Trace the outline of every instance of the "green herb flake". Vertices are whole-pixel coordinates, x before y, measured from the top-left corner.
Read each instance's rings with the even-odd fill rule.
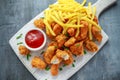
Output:
[[[88,54],[87,53],[84,49],[84,54]]]
[[[51,70],[50,69],[50,67],[48,66],[44,69],[47,71]]]
[[[72,64],[72,67],[75,67],[75,64]]]
[[[23,42],[18,42],[17,45],[23,44]]]
[[[16,39],[20,39],[21,38],[23,34],[20,34],[20,35],[16,37]]]
[[[73,61],[76,62],[76,60]]]
[[[46,78],[45,80],[47,80]]]
[[[75,58],[76,57],[78,56],[74,54]]]
[[[63,67],[68,66],[65,64],[63,64]]]
[[[69,50],[69,48],[64,46],[62,46],[63,49],[68,50]]]
[[[28,61],[31,56],[31,54],[27,54],[27,59]]]
[[[81,44],[76,44],[76,47],[79,47],[80,45]]]
[[[64,69],[60,68],[58,69],[61,71]]]
[[[67,33],[64,35],[67,37],[69,37],[69,34]]]
[[[45,52],[43,51],[40,53],[43,54]]]
[[[55,46],[55,49],[59,48],[57,47],[59,46]]]

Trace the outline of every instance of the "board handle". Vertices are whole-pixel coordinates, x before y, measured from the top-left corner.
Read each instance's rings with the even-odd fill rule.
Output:
[[[100,13],[107,8],[113,4],[117,2],[117,0],[99,0],[94,4],[92,5],[95,6],[96,6],[97,11],[96,12],[96,16],[99,17]]]

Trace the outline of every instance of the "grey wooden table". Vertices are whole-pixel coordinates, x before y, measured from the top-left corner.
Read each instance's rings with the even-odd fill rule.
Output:
[[[24,25],[42,11],[46,8],[47,8],[49,4],[53,3],[57,0],[0,0],[0,80],[35,80],[35,79],[27,70],[14,53],[9,44],[8,43],[9,39]],[[104,12],[102,14],[100,17],[100,23],[103,28],[104,31],[108,34],[109,38],[109,40],[105,46],[99,51],[95,57],[91,60],[80,70],[70,78],[68,79],[71,80],[120,80],[120,8],[120,0],[118,0],[116,4],[111,7]],[[97,0],[87,0],[94,3]],[[83,0],[78,0],[79,2]]]

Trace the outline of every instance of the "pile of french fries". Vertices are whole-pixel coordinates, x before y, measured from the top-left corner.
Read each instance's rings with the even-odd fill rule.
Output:
[[[68,28],[72,27],[77,29],[77,31],[75,37],[77,37],[78,36],[80,32],[79,28],[84,26],[80,24],[80,20],[83,20],[88,22],[89,24],[89,37],[91,41],[92,39],[91,26],[93,25],[97,27],[100,31],[101,29],[101,27],[92,20],[94,19],[96,12],[96,7],[92,7],[90,2],[88,3],[88,7],[86,7],[84,6],[86,2],[86,0],[84,0],[81,4],[77,2],[74,0],[58,0],[58,3],[50,5],[49,8],[50,9],[45,10],[45,15],[44,22],[46,26],[46,32],[47,34],[51,34],[52,36],[56,36],[56,35],[53,31],[51,27],[51,23],[54,22],[55,22],[61,26],[63,27],[63,29],[62,33],[65,34]]]

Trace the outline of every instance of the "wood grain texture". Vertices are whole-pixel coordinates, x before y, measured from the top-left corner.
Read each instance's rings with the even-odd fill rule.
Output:
[[[24,66],[19,60],[9,45],[8,42],[11,37],[24,25],[42,11],[47,8],[49,4],[53,3],[57,0],[0,0],[0,80],[35,80],[35,79],[27,70]],[[80,70],[69,79],[70,80],[120,80],[120,46],[119,48],[120,42],[120,14],[119,16],[120,10],[119,11],[120,5],[120,0],[118,0],[116,4],[104,11],[100,17],[100,23],[103,28],[104,31],[108,34],[109,38],[109,40],[107,44],[99,51],[95,57],[91,60]],[[87,0],[90,1],[94,2],[97,0]],[[83,0],[76,0],[80,2]]]

